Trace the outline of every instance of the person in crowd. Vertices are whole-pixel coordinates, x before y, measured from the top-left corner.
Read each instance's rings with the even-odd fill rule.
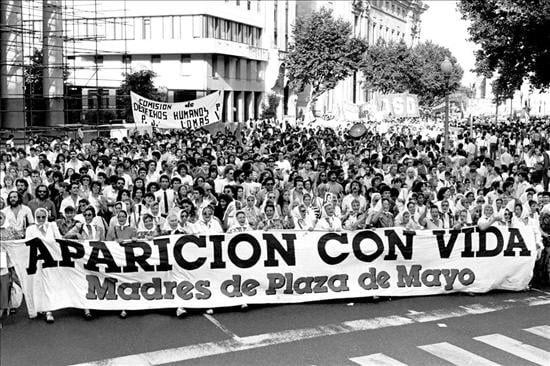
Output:
[[[28,206],[33,214],[39,208],[43,208],[47,210],[49,214],[49,218],[54,221],[57,217],[57,213],[55,205],[49,198],[49,191],[46,185],[40,184],[35,189],[35,198],[28,202]]]
[[[2,210],[6,216],[6,223],[19,232],[25,232],[26,228],[30,225],[34,223],[34,219],[33,214],[31,210],[28,206],[24,205],[22,201],[22,197],[20,193],[16,191],[13,191],[8,194],[7,206]]]
[[[96,218],[96,212],[93,206],[89,206],[85,208],[84,213],[82,213],[84,220],[83,222],[78,222],[65,234],[65,238],[69,239],[88,240],[100,241],[105,240],[105,230],[103,225],[98,225]],[[101,218],[97,218],[101,221]]]
[[[105,240],[106,235],[112,240],[150,239],[162,234],[170,235],[239,232],[247,230],[356,230],[372,228],[400,227],[406,230],[441,229],[461,229],[473,225],[484,231],[491,225],[532,228],[536,232],[538,218],[550,209],[549,183],[550,179],[550,119],[512,120],[507,123],[458,122],[450,152],[443,154],[443,136],[437,132],[441,124],[436,121],[412,119],[386,121],[387,129],[380,123],[369,123],[365,135],[352,139],[341,125],[334,128],[296,125],[282,127],[271,121],[257,121],[242,128],[242,133],[233,133],[227,129],[214,135],[204,130],[185,130],[146,134],[130,133],[123,142],[95,136],[89,143],[78,139],[55,139],[44,136],[33,136],[36,146],[48,146],[47,151],[40,152],[8,147],[0,150],[0,197],[4,199],[5,226],[25,237],[26,231],[39,235],[34,215],[46,208],[47,216],[66,238],[81,240]]]
[[[151,240],[156,237],[161,235],[161,231],[159,229],[158,225],[155,225],[154,219],[152,215],[146,212],[142,217],[138,228],[136,232],[137,238]],[[177,232],[181,229],[177,229],[173,234],[178,234],[181,232]]]
[[[342,231],[342,222],[335,214],[334,204],[331,202],[327,202],[323,207],[325,212],[324,216],[319,219],[316,224],[314,230],[319,231],[324,231],[337,232]]]
[[[11,286],[15,281],[19,286],[21,285],[15,271],[13,262],[11,260],[4,247],[9,241],[17,240],[22,238],[22,235],[13,228],[9,226],[6,220],[6,214],[0,211],[0,256],[5,257],[5,262],[0,267],[0,326],[4,312],[9,315],[9,303]]]
[[[44,241],[53,242],[57,239],[61,239],[62,236],[55,222],[49,222],[48,219],[49,212],[44,208],[39,208],[35,211],[34,218],[34,224],[27,227],[25,234],[25,239],[30,239],[37,238]],[[53,323],[55,320],[53,315],[51,311],[47,311],[45,314],[45,318],[47,323]]]

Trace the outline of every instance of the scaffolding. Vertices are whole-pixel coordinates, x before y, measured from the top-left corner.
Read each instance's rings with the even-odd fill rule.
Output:
[[[44,75],[62,74],[62,111],[64,124],[86,124],[94,126],[126,119],[125,109],[118,106],[121,99],[130,97],[118,95],[106,97],[102,89],[105,84],[114,81],[102,78],[101,71],[116,69],[125,74],[129,71],[127,62],[128,28],[134,24],[128,24],[126,0],[116,1],[117,9],[102,10],[101,0],[0,0],[5,5],[18,7],[22,18],[19,26],[3,26],[0,30],[6,36],[3,40],[2,47],[11,47],[18,50],[22,55],[17,62],[6,57],[5,69],[22,67],[24,72],[23,81],[23,91],[19,93],[10,93],[10,98],[22,98],[24,102],[23,110],[10,110],[22,114],[24,123],[19,128],[25,131],[45,126],[46,114],[52,113],[42,90]],[[103,47],[108,26],[121,30],[118,40],[123,41],[124,47],[119,50],[108,49]],[[46,35],[44,30],[52,28],[52,22],[45,19],[45,6],[49,12],[61,12],[51,17],[60,16],[62,24],[61,29],[49,30]],[[121,57],[124,61],[120,67],[106,67],[99,64],[104,55]],[[49,56],[43,53],[46,44],[50,53],[55,51],[59,56],[55,62],[45,59]],[[93,65],[78,62],[82,58],[94,59]],[[0,79],[9,77],[8,73],[0,73]],[[91,76],[82,77],[82,71]],[[1,121],[0,127],[4,129],[5,123]],[[88,90],[87,96],[83,94],[82,90]],[[5,112],[0,104],[0,113]]]

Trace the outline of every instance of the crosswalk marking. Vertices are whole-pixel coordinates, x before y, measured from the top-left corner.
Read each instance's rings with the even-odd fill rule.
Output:
[[[498,366],[498,364],[461,348],[446,342],[444,342],[417,347],[453,364],[463,366],[469,365],[476,366]]]
[[[484,336],[475,337],[474,340],[480,341],[489,345],[505,351],[519,357],[539,365],[546,366],[550,365],[550,353],[541,349],[521,342],[512,338],[510,338],[500,334],[492,334]]]
[[[539,336],[543,337],[547,339],[550,339],[550,326],[546,325],[542,325],[544,326],[538,326],[526,329],[523,329],[526,331]]]
[[[399,361],[385,355],[381,353],[376,353],[378,354],[373,354],[365,356],[350,358],[350,362],[351,361],[362,366],[407,366],[407,365]]]

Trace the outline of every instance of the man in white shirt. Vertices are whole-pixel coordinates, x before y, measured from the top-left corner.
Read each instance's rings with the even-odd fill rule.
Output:
[[[162,175],[160,178],[160,189],[154,193],[157,201],[159,205],[160,212],[163,217],[166,217],[170,211],[174,208],[175,193],[170,187],[170,178],[166,175]]]
[[[78,207],[79,201],[80,203],[81,198],[79,194],[80,187],[78,183],[72,183],[71,186],[70,191],[70,195],[63,199],[60,206],[60,211],[58,212],[64,212],[66,207],[70,206],[75,208]]]
[[[77,153],[75,150],[71,150],[70,153],[70,159],[65,165],[65,171],[70,168],[72,168],[75,172],[79,172],[80,169],[83,165],[82,161],[78,160],[77,157]]]
[[[34,223],[34,220],[32,212],[30,208],[22,203],[22,198],[20,194],[14,191],[9,193],[7,203],[8,205],[1,211],[6,215],[5,219],[7,225],[20,232],[25,230],[27,226]]]

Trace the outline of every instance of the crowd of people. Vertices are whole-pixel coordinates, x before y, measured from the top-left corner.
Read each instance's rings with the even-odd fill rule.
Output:
[[[231,233],[255,230],[303,230],[335,231],[390,227],[400,227],[411,230],[434,229],[456,229],[476,225],[483,230],[492,225],[528,227],[534,230],[538,248],[542,249],[547,233],[541,215],[550,214],[550,119],[511,121],[497,124],[484,120],[456,127],[447,151],[440,133],[426,130],[426,125],[418,121],[399,121],[368,127],[364,135],[352,137],[346,129],[309,126],[297,126],[271,121],[250,121],[237,129],[210,133],[204,129],[191,131],[162,130],[149,134],[131,134],[123,139],[95,138],[88,142],[63,136],[58,138],[33,137],[23,146],[16,146],[10,139],[0,152],[0,239],[6,240],[38,237],[45,240],[63,238],[116,241],[154,238],[161,235]],[[1,294],[0,309],[6,309],[5,294]],[[10,270],[3,268],[0,273],[5,278]],[[50,312],[46,320],[54,321]]]

